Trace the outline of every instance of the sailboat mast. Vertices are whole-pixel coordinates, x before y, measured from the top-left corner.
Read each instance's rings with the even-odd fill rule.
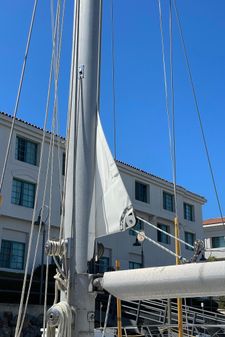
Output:
[[[90,225],[94,220],[92,213],[92,204],[94,189],[96,142],[97,113],[99,102],[99,73],[101,22],[101,16],[102,0],[77,0],[74,12],[74,22],[71,71],[69,109],[70,118],[68,136],[68,158],[65,197],[65,237],[69,243],[68,270],[70,279],[68,297],[69,303],[75,310],[75,321],[72,327],[72,337],[85,336],[93,336],[94,324],[95,294],[89,290],[90,277],[87,273],[88,251],[88,236]]]

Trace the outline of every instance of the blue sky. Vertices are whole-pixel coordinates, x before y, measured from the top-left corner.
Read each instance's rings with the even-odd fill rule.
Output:
[[[172,180],[165,103],[158,6],[156,0],[114,0],[115,22],[115,83],[117,131],[117,155],[118,159],[169,180]],[[224,209],[225,190],[225,158],[224,154],[225,144],[224,126],[225,122],[225,48],[224,44],[225,22],[225,0],[177,0],[201,113],[221,203]],[[220,216],[218,209],[201,136],[199,125],[183,56],[176,23],[174,21],[174,76],[177,154],[177,183],[203,196],[209,201],[203,209],[203,218]],[[0,61],[0,110],[9,113],[13,112],[33,3],[31,0],[18,0],[10,1],[2,0],[0,14],[0,42],[1,46]],[[50,1],[40,1],[32,39],[26,74],[18,113],[18,117],[43,127],[51,49]],[[101,81],[101,114],[108,141],[113,152],[112,78],[110,0],[104,0]],[[67,112],[72,29],[73,1],[67,0],[59,90],[59,108],[61,133],[65,134],[65,117]],[[168,60],[168,1],[162,0],[162,4],[167,58]]]

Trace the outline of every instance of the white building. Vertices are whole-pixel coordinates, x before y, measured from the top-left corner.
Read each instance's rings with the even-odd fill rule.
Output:
[[[43,133],[42,129],[18,119],[16,121],[2,193],[3,197],[3,202],[0,208],[0,270],[6,271],[23,272],[27,249],[34,202],[34,197],[37,186],[37,180],[40,156],[40,149]],[[150,221],[160,228],[174,235],[174,200],[172,183],[121,162],[117,162],[122,178],[138,215]],[[135,246],[136,238],[133,231],[122,233],[99,239],[99,242],[103,243],[105,248],[104,254],[99,263],[98,270],[102,271],[115,265],[115,259],[121,260],[121,269],[134,268],[145,266],[154,266],[174,264],[175,258],[146,240],[141,246]],[[203,239],[202,220],[202,205],[206,202],[204,198],[183,188],[178,186],[177,190],[178,196],[178,208],[181,238],[192,244],[196,238]],[[60,220],[60,201],[61,195],[60,186],[63,182],[65,155],[65,140],[58,136],[54,148],[54,169],[48,180],[45,213],[52,226],[51,239],[57,239]],[[0,162],[0,172],[2,172],[3,165],[12,119],[9,115],[0,112],[0,139],[2,160]],[[162,233],[141,223],[136,226],[144,230],[147,235],[167,248],[174,251],[174,240]],[[47,167],[48,155],[51,139],[51,134],[47,132],[44,151],[44,169],[41,175],[40,186],[39,190],[41,191],[38,201],[36,219],[41,208]],[[40,265],[42,257],[43,237],[42,235],[36,265]],[[182,246],[182,256],[191,257],[193,253],[187,246]],[[49,188],[51,181],[52,176],[53,196],[52,207],[49,202]],[[52,210],[52,216],[49,220],[49,206]],[[35,226],[35,236],[39,227]],[[35,249],[32,245],[32,255]]]
[[[211,250],[207,252],[206,252],[205,256],[206,258],[213,257],[217,259],[225,259],[225,224],[224,224],[222,219],[220,218],[211,218],[213,219],[208,219],[203,221],[203,226],[205,241],[205,248]]]

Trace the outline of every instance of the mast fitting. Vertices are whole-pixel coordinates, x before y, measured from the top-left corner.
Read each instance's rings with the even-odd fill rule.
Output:
[[[78,69],[78,73],[79,79],[83,79],[84,77],[84,71],[85,67],[83,64],[79,66]]]
[[[124,211],[121,217],[120,226],[121,231],[123,231],[134,226],[135,226],[136,222],[136,218],[134,210],[132,206],[128,206]]]

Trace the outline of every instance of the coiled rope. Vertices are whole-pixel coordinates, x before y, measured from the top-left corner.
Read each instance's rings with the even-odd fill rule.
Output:
[[[45,337],[71,337],[72,314],[72,311],[70,306],[67,302],[63,301],[53,305],[48,311],[47,316],[47,336]]]

